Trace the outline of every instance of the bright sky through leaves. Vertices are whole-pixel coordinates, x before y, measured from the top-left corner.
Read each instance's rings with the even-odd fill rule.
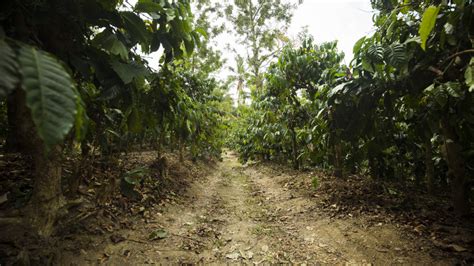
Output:
[[[373,13],[369,0],[305,0],[297,9],[294,14],[292,23],[289,32],[290,36],[295,35],[301,31],[301,27],[308,26],[308,30],[315,38],[315,42],[338,40],[338,46],[345,54],[345,63],[349,64],[352,57],[352,48],[355,42],[362,37],[372,32],[372,17]]]
[[[317,43],[328,41],[338,40],[338,48],[345,53],[345,58],[344,63],[349,64],[353,57],[352,52],[353,46],[358,39],[371,33],[373,29],[372,22],[373,11],[369,0],[304,0],[302,4],[295,10],[291,25],[286,35],[291,38],[296,38],[297,35],[306,25],[310,34],[313,35]],[[216,43],[227,60],[226,66],[219,75],[222,80],[232,73],[227,69],[227,66],[234,66],[234,60],[235,54],[230,51],[226,48],[226,44],[237,45],[235,41],[229,41],[235,38],[229,34],[224,34],[217,37]],[[161,53],[148,56],[152,67],[158,70],[158,59]],[[235,97],[235,89],[233,85],[230,89],[230,94]],[[242,47],[234,47],[239,51],[243,52]],[[134,4],[136,2],[132,0],[130,3]]]
[[[373,26],[372,18],[374,11],[373,11],[369,0],[304,0],[302,4],[298,6],[294,13],[291,25],[286,35],[293,39],[302,31],[303,27],[307,27],[309,33],[314,36],[316,42],[319,43],[329,41],[338,40],[338,48],[345,53],[345,59],[343,62],[348,65],[353,57],[352,49],[355,42],[364,36],[372,34]],[[234,65],[235,63],[233,59],[235,55],[225,48],[225,44],[232,36],[226,34],[218,38],[223,41],[217,42],[223,47],[218,47],[223,51],[225,59],[227,58],[227,65]],[[221,74],[223,79],[231,73],[227,69],[223,69]],[[230,93],[235,99],[236,95],[235,86],[230,87]],[[237,42],[229,42],[233,45]]]

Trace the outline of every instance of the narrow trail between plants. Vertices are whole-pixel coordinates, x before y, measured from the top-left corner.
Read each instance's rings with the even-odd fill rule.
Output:
[[[79,264],[94,264],[98,262],[111,265],[197,263],[213,264],[232,263],[259,264],[278,263],[335,264],[347,263],[404,264],[444,264],[448,262],[436,261],[423,249],[423,245],[416,239],[410,239],[401,229],[389,224],[379,224],[368,227],[361,218],[337,219],[317,210],[313,201],[308,197],[290,189],[284,183],[289,177],[282,173],[267,171],[251,166],[242,166],[234,154],[228,153],[211,174],[193,183],[185,195],[163,206],[157,206],[152,218],[137,224],[134,230],[120,232],[127,239],[116,244],[108,243],[100,247],[93,253],[84,254],[75,262]],[[149,234],[156,231],[157,240],[149,241]]]

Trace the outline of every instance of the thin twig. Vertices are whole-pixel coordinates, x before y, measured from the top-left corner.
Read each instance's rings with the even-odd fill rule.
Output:
[[[439,76],[441,76],[445,73],[439,69],[432,66],[429,66],[428,69],[429,70],[432,72],[433,72]]]
[[[132,242],[133,242],[145,244],[150,244],[152,243],[140,240],[129,238],[125,239]]]
[[[446,61],[450,61],[449,60],[463,54],[470,53],[474,53],[474,49],[469,49],[459,52],[456,53],[450,56],[443,61],[443,65]]]
[[[78,223],[79,223],[84,220],[88,218],[94,214],[98,213],[97,212],[95,209],[94,211],[87,213],[84,215],[84,213],[77,216],[75,216],[77,217],[70,222],[77,224]]]

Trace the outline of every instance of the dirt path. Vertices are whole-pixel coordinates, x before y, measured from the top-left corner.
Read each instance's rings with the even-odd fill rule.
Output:
[[[137,264],[203,263],[208,264],[236,263],[257,264],[279,263],[332,264],[350,263],[365,264],[446,264],[448,261],[434,261],[418,242],[408,238],[399,228],[388,224],[383,224],[367,227],[361,218],[342,219],[332,219],[315,209],[314,203],[308,198],[286,188],[284,182],[288,177],[281,173],[269,173],[240,165],[235,155],[227,154],[212,174],[193,184],[185,196],[164,206],[157,206],[151,219],[137,224],[134,230],[120,232],[127,240],[114,244],[110,243],[99,246],[96,251],[84,252],[77,264],[93,264],[100,262],[112,265]],[[148,236],[157,229],[164,238],[148,242]]]

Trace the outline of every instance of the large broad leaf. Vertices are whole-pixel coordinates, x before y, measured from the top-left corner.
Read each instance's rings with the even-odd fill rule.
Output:
[[[365,36],[361,38],[354,44],[353,49],[353,53],[354,55],[358,54],[358,53],[360,50],[362,46],[363,45],[366,38]]]
[[[111,53],[115,55],[119,55],[123,60],[127,60],[128,58],[128,51],[124,44],[109,30],[104,30],[104,31],[100,33],[93,39],[92,43],[97,46],[103,48]]]
[[[70,76],[57,59],[45,52],[30,46],[25,46],[20,47],[19,59],[22,78],[21,84],[26,93],[26,104],[31,110],[33,120],[37,128],[38,134],[48,147],[60,142],[73,126],[75,120],[76,106],[76,96],[74,92],[74,85]]]
[[[145,175],[149,174],[149,169],[141,167],[137,167],[129,171],[123,175],[121,179],[120,186],[121,193],[125,196],[129,198],[135,199],[139,199],[141,195],[135,189],[137,185],[141,182]]]
[[[389,63],[393,66],[398,67],[403,65],[407,60],[406,50],[404,45],[395,43],[385,48],[385,52],[387,59],[388,63]]]
[[[165,12],[163,8],[160,4],[155,2],[151,0],[139,0],[136,4],[134,8],[135,12],[141,12],[150,14],[154,19],[158,19],[162,16],[158,15]]]
[[[150,40],[149,40],[151,36],[147,29],[145,24],[144,22],[139,16],[132,12],[121,12],[121,16],[122,16],[124,22],[125,28],[132,38],[144,45],[148,44]]]
[[[191,32],[191,34],[194,40],[195,45],[199,47],[201,45],[201,41],[199,35],[195,32]]]
[[[7,95],[15,88],[19,81],[18,67],[18,63],[17,63],[15,54],[13,50],[4,40],[0,40],[0,83],[0,97],[3,97]]]
[[[339,93],[343,91],[348,83],[347,82],[345,83],[340,84],[335,87],[331,89],[330,90],[328,94],[329,99],[330,98]]]
[[[128,84],[132,82],[134,78],[142,78],[148,75],[150,73],[149,72],[146,68],[146,67],[136,62],[132,62],[127,64],[122,63],[116,60],[114,60],[111,64],[114,70],[122,80],[124,84]]]
[[[177,13],[175,9],[171,8],[166,8],[165,10],[167,22],[173,21],[176,16],[176,12]]]
[[[190,41],[185,39],[184,42],[185,49],[188,56],[192,54],[194,50],[194,45],[195,45],[193,41]]]
[[[151,53],[156,51],[160,48],[161,42],[161,35],[157,32],[155,32],[152,37],[152,39],[150,45],[150,51]]]
[[[133,108],[131,112],[127,118],[127,122],[128,130],[133,133],[140,133],[142,130],[142,124],[141,117],[138,110],[135,108]]]
[[[421,48],[426,51],[426,43],[429,36],[435,25],[438,13],[440,9],[439,7],[433,6],[429,6],[424,12],[420,26],[419,31],[419,33],[421,41]]]
[[[371,45],[367,51],[367,55],[371,60],[374,63],[379,64],[383,62],[384,53],[385,49],[380,45]]]

